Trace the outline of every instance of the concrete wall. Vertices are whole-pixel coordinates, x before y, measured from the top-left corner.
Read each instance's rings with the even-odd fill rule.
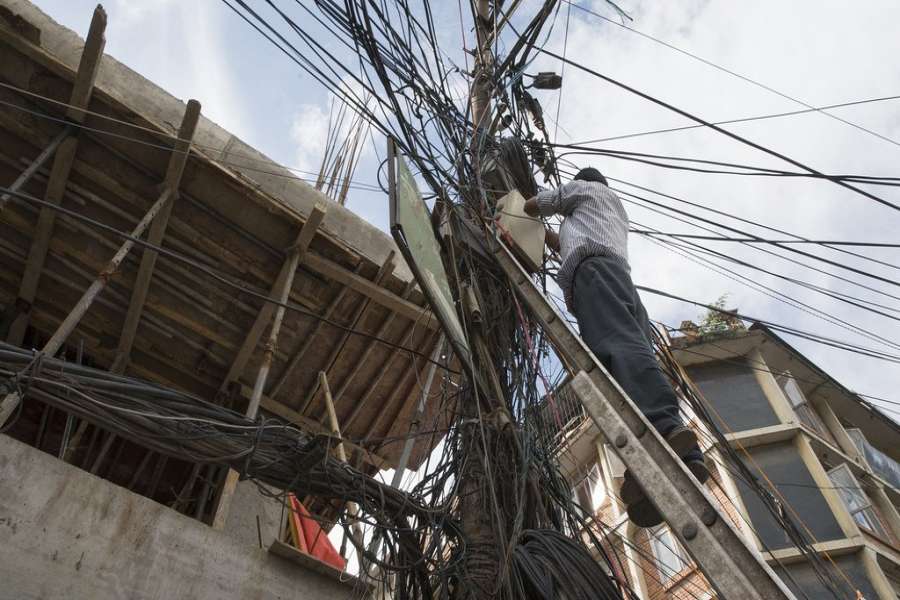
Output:
[[[261,537],[264,548],[268,548],[273,540],[277,539],[284,514],[283,506],[279,500],[264,496],[254,481],[246,480],[238,483],[231,501],[230,507],[223,531],[244,545],[259,547]],[[276,494],[278,490],[266,487],[272,494]]]
[[[246,540],[240,540],[69,465],[4,435],[0,435],[0,599],[89,599],[93,600],[146,599],[276,600],[356,597],[350,588],[273,555]]]

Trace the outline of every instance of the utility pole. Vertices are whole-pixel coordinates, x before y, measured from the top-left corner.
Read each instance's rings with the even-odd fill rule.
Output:
[[[460,509],[461,527],[466,541],[465,572],[467,591],[459,597],[475,600],[502,597],[509,571],[510,527],[505,515],[517,513],[515,507],[508,506],[503,494],[498,491],[504,486],[499,475],[518,465],[519,442],[510,417],[507,409],[506,392],[500,376],[497,348],[489,345],[488,338],[472,317],[473,307],[463,300],[463,310],[467,312],[469,342],[472,352],[473,376],[482,383],[472,382],[473,392],[460,401],[461,482]],[[468,200],[482,206],[481,186],[483,161],[487,138],[491,134],[494,56],[491,48],[498,33],[495,26],[497,5],[490,0],[476,0],[474,4],[476,42],[475,59],[469,98],[473,131],[470,143],[470,159],[474,181],[462,181],[460,189],[473,190]],[[485,279],[476,271],[467,274],[471,285],[476,286]],[[464,282],[459,290],[461,298],[469,296]],[[514,0],[503,22],[520,1]],[[507,448],[508,452],[495,452],[490,449]]]
[[[475,28],[476,36],[476,42],[475,61],[470,101],[473,122],[475,126],[475,139],[479,136],[490,122],[491,73],[493,65],[493,55],[491,47],[491,0],[476,0]],[[477,165],[479,159],[477,145],[473,145],[473,153],[472,160]]]

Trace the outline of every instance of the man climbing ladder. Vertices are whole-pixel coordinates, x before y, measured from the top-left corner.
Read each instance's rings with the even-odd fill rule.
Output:
[[[561,215],[563,220],[558,234],[548,228],[547,245],[561,253],[562,262],[557,280],[564,293],[567,307],[577,318],[582,339],[702,484],[710,477],[698,446],[696,434],[684,425],[678,411],[678,398],[658,364],[651,343],[650,324],[645,310],[631,280],[627,249],[628,218],[620,199],[609,187],[604,176],[596,168],[584,168],[571,181],[554,190],[542,191],[525,203],[525,211],[532,216]],[[663,518],[627,470],[619,496],[627,507],[630,520],[642,528],[660,524]]]

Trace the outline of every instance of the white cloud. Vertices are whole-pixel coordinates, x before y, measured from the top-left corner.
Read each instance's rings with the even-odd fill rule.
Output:
[[[296,146],[295,155],[295,167],[302,170],[312,172],[318,172],[325,151],[329,117],[329,111],[319,104],[303,104],[297,110],[293,118],[290,132],[291,138]]]

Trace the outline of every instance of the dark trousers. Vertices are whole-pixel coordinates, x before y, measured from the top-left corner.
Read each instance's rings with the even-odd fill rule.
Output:
[[[577,267],[574,280],[573,297],[574,313],[578,321],[582,337],[590,349],[663,437],[683,421],[679,415],[677,396],[660,368],[652,348],[649,318],[626,268],[614,258],[599,256],[586,259]],[[701,459],[700,451],[696,448],[685,460]]]

